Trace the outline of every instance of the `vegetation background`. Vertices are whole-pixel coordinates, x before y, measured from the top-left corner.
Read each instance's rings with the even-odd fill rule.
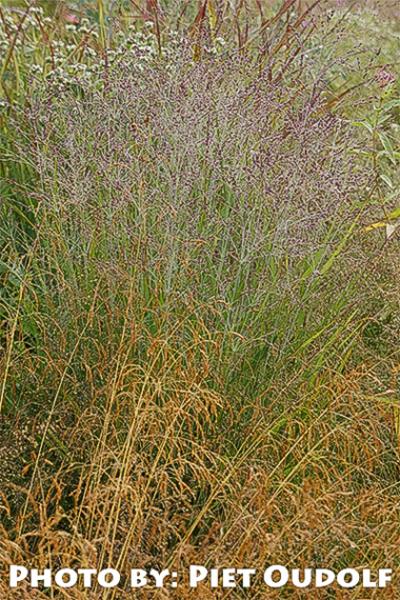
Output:
[[[100,0],[25,2],[10,0],[0,7],[0,567],[6,575],[9,564],[56,569],[66,566],[128,569],[132,566],[173,568],[182,573],[189,564],[262,568],[266,565],[393,568],[399,578],[399,454],[400,432],[399,282],[400,36],[398,3],[287,0],[283,2],[246,1]],[[0,579],[1,598],[127,598],[133,595],[123,582],[118,589],[12,590]],[[135,598],[187,598],[192,595],[184,581],[176,590],[135,591]],[[274,593],[256,582],[251,598],[302,597],[305,592],[289,587]],[[313,598],[359,598],[359,590],[311,590]],[[244,598],[243,590],[199,590],[200,598]],[[377,598],[381,591],[363,590],[363,598]],[[395,585],[384,596],[398,598]]]

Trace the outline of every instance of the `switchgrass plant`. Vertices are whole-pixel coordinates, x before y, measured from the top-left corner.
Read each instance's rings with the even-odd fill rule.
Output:
[[[234,15],[221,2],[207,13],[188,3],[191,27],[164,38],[169,4],[161,14],[154,2],[142,7],[141,21],[153,17],[146,33],[129,31],[136,39],[134,52],[121,53],[111,68],[104,47],[115,42],[105,28],[100,35],[102,63],[86,80],[57,82],[46,77],[14,96],[15,84],[8,83],[2,134],[0,306],[1,332],[1,561],[5,573],[10,563],[57,569],[62,566],[95,568],[170,567],[182,572],[190,564],[262,568],[269,563],[304,566],[395,568],[398,563],[398,447],[400,430],[397,410],[399,361],[396,339],[399,322],[394,237],[382,249],[382,239],[363,230],[370,216],[377,176],[364,153],[368,128],[355,126],[348,117],[349,103],[361,99],[349,93],[339,101],[329,76],[339,68],[353,79],[353,54],[328,53],[310,59],[309,49],[316,46],[326,17],[297,12],[297,3],[286,2],[269,15],[254,12]],[[4,598],[132,598],[125,580],[115,589],[10,590],[2,579],[0,589]],[[203,588],[200,597],[242,597],[242,591]],[[135,591],[135,597],[163,598],[169,590]],[[182,599],[193,595],[184,582],[169,594]],[[303,591],[292,588],[278,591],[280,597],[302,597]],[[266,598],[261,582],[256,582],[251,597]],[[337,597],[356,598],[359,591],[336,592]],[[226,30],[216,51],[218,25]],[[312,591],[315,597],[328,598],[332,591]]]

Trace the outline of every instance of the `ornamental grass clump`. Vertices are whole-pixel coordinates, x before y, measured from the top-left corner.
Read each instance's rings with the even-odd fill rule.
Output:
[[[135,289],[141,289],[162,309],[173,314],[164,322],[167,329],[178,306],[215,304],[221,317],[205,312],[206,325],[240,336],[225,342],[228,348],[242,346],[239,339],[254,336],[267,347],[282,343],[287,351],[295,341],[285,323],[275,323],[286,308],[288,320],[294,310],[303,312],[302,304],[316,300],[312,326],[318,330],[327,319],[326,306],[322,317],[317,296],[322,288],[329,301],[344,301],[353,277],[344,281],[330,277],[337,259],[351,265],[356,246],[346,247],[345,239],[359,217],[359,203],[368,180],[349,151],[353,131],[338,117],[324,112],[321,91],[315,83],[299,93],[289,78],[274,87],[265,73],[258,74],[251,60],[234,57],[215,58],[192,63],[191,50],[182,48],[180,60],[166,70],[163,64],[149,65],[142,71],[123,64],[108,77],[106,90],[87,92],[84,98],[35,98],[23,120],[31,125],[24,134],[34,152],[19,148],[40,188],[31,196],[44,230],[54,236],[53,219],[57,220],[57,234],[65,240],[64,257],[73,272],[79,264],[90,289],[100,272],[133,278]]]
[[[54,86],[47,78],[17,105],[9,106],[3,136],[0,279],[1,407],[0,448],[17,447],[20,452],[6,452],[0,476],[1,558],[5,571],[9,564],[33,564],[36,568],[70,566],[100,569],[111,566],[125,573],[130,567],[183,569],[192,563],[260,567],[271,564],[328,566],[333,569],[398,561],[397,443],[391,392],[397,384],[396,353],[386,337],[386,320],[395,309],[380,296],[388,267],[382,257],[379,282],[373,278],[379,243],[361,234],[374,175],[359,158],[364,142],[332,96],[330,74],[354,68],[352,55],[336,59],[309,49],[319,46],[318,18],[307,26],[289,1],[268,30],[263,24],[256,44],[251,39],[258,27],[244,29],[241,15],[227,43],[212,51],[218,33],[201,12],[190,31],[172,36],[168,52],[155,32],[150,52],[139,41],[133,52],[124,54],[93,72],[91,81]],[[124,578],[116,589],[73,589],[74,598],[123,599],[132,595]],[[28,587],[13,594],[0,584],[6,598],[35,597]],[[173,597],[186,599],[193,595],[182,583]],[[260,581],[252,589],[254,598],[266,597]],[[280,597],[303,597],[293,588],[280,592]],[[216,597],[206,588],[201,598]],[[359,98],[348,93],[346,103]]]

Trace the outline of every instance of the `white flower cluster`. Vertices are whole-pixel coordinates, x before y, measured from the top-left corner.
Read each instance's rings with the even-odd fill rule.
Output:
[[[134,25],[114,32],[113,36],[108,40],[109,46],[105,50],[99,43],[98,23],[83,18],[61,23],[45,16],[43,8],[32,6],[26,15],[20,11],[5,10],[4,19],[0,20],[0,69],[6,60],[8,69],[15,67],[14,76],[21,78],[30,86],[45,82],[61,92],[72,85],[88,86],[99,84],[101,72],[123,61],[135,69],[142,71],[156,60],[162,60],[167,70],[173,69],[185,42],[178,32],[171,30],[162,32],[162,40],[158,39],[153,21],[147,21],[141,31]],[[225,44],[225,40],[218,36],[211,47],[204,50],[211,55],[219,54]],[[13,60],[9,60],[10,52]]]

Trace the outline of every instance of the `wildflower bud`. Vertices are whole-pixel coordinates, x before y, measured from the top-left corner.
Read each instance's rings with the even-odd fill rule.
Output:
[[[64,16],[64,20],[68,23],[74,25],[78,25],[80,21],[79,17],[77,15],[70,13],[66,13]]]
[[[386,67],[388,66],[382,66],[377,72],[375,76],[375,79],[380,87],[383,88],[389,85],[395,83],[396,79],[395,75]]]

